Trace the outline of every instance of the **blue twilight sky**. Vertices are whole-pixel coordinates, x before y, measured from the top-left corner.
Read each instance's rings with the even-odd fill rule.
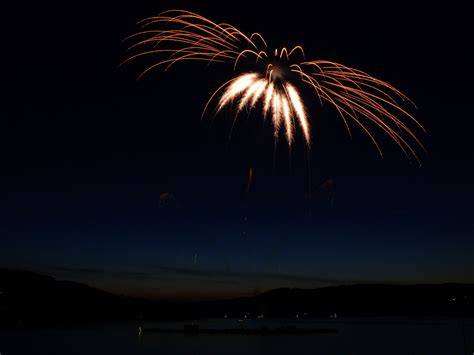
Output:
[[[113,6],[82,3],[72,11],[65,5],[43,5],[28,12],[24,21],[15,21],[22,9],[11,9],[8,18],[7,58],[0,126],[0,267],[22,268],[85,283],[114,292],[156,298],[184,299],[229,297],[252,294],[276,287],[311,287],[360,282],[412,283],[474,282],[473,257],[473,128],[469,64],[467,12],[460,6],[417,8],[396,1],[380,8],[359,2],[347,7],[322,3],[316,10],[305,2],[290,8],[269,7],[264,2],[248,7],[244,2],[230,11],[227,6],[193,1],[172,1],[168,4]],[[308,58],[325,58],[356,67],[395,85],[415,101],[419,109],[410,111],[426,126],[428,133],[416,131],[426,146],[427,154],[419,150],[422,166],[408,160],[396,146],[376,130],[385,154],[383,160],[368,139],[356,127],[351,141],[335,111],[326,105],[321,108],[309,91],[301,90],[311,116],[313,144],[309,156],[299,136],[290,153],[283,140],[275,145],[270,125],[262,121],[258,111],[239,119],[229,139],[232,117],[229,112],[200,120],[202,110],[211,92],[235,74],[229,66],[182,65],[168,72],[156,71],[140,82],[134,81],[145,63],[118,68],[127,47],[120,40],[137,30],[134,22],[170,8],[182,8],[199,12],[219,22],[229,22],[249,33],[259,31],[276,47],[303,44]],[[253,173],[250,190],[246,192],[250,167]]]

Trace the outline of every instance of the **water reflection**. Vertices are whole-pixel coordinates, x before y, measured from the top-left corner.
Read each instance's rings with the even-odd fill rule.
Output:
[[[39,354],[56,355],[75,354],[102,355],[106,354],[123,355],[129,354],[152,355],[166,354],[193,355],[205,354],[216,355],[228,354],[232,355],[268,355],[273,354],[284,355],[288,354],[309,355],[319,354],[324,355],[392,355],[406,354],[457,355],[473,354],[474,348],[474,320],[464,321],[464,332],[460,320],[395,320],[391,319],[365,320],[338,320],[306,320],[298,323],[298,327],[327,327],[328,323],[338,328],[339,332],[334,334],[276,335],[272,334],[260,335],[237,335],[233,334],[221,335],[188,334],[176,333],[170,334],[139,332],[138,324],[108,324],[75,326],[45,329],[0,329],[0,354],[5,355],[32,355]],[[199,324],[206,327],[229,326],[220,320],[210,320]],[[266,320],[268,326],[273,328],[283,324],[292,324],[286,320],[274,321]],[[169,323],[165,326],[183,327],[183,323]],[[157,326],[157,323],[149,323],[145,326]],[[465,335],[466,349],[464,349],[463,332]],[[227,321],[237,323],[235,319]]]

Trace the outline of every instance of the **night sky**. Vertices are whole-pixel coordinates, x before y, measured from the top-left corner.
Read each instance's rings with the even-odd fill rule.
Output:
[[[126,5],[86,3],[36,4],[21,3],[2,12],[2,102],[0,110],[0,267],[21,268],[80,282],[114,292],[156,298],[183,299],[232,297],[252,294],[276,287],[314,287],[360,282],[413,283],[474,282],[473,169],[472,40],[470,11],[451,3],[418,8],[398,2],[369,5],[355,1],[350,5],[291,1],[286,7],[262,2],[235,2],[161,1],[142,3],[135,1]],[[121,40],[137,30],[136,21],[174,7],[198,12],[218,22],[229,22],[247,33],[262,32],[271,48],[302,44],[308,58],[333,60],[367,72],[394,85],[413,99],[419,109],[411,111],[427,127],[427,134],[416,130],[427,149],[427,155],[420,150],[421,166],[409,159],[378,130],[384,153],[383,160],[363,133],[354,126],[352,141],[334,109],[325,104],[322,108],[309,90],[302,90],[312,119],[313,139],[309,164],[301,136],[289,151],[283,140],[275,146],[270,125],[264,124],[258,113],[241,117],[229,139],[232,117],[228,111],[213,118],[212,112],[201,120],[202,109],[213,90],[234,76],[232,65],[179,64],[169,71],[156,70],[139,82],[135,80],[146,64],[140,61],[118,68],[127,47]],[[251,189],[246,193],[249,169],[253,171]]]

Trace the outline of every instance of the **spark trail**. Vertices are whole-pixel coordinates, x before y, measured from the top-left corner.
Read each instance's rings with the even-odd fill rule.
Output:
[[[260,107],[264,119],[270,117],[276,140],[283,134],[289,146],[294,142],[298,129],[307,145],[311,145],[311,121],[301,94],[302,89],[309,88],[321,104],[328,103],[336,109],[350,135],[352,126],[358,126],[369,138],[382,156],[382,150],[373,132],[373,128],[377,128],[386,134],[400,147],[407,157],[420,161],[415,148],[424,148],[413,128],[426,130],[403,105],[415,105],[406,95],[385,81],[373,77],[365,72],[328,60],[306,60],[302,46],[270,50],[262,35],[258,33],[247,35],[228,23],[216,23],[198,14],[182,10],[170,10],[138,22],[142,29],[125,40],[132,43],[128,49],[129,56],[122,64],[139,58],[152,56],[155,60],[140,74],[139,79],[159,66],[167,70],[179,62],[202,61],[208,64],[219,63],[231,63],[234,73],[244,59],[256,69],[239,74],[219,87],[211,96],[203,111],[216,99],[218,112],[228,105],[235,104],[236,113]]]

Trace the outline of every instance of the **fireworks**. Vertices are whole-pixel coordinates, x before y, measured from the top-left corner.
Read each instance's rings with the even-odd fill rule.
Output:
[[[400,103],[407,103],[414,106],[411,100],[393,86],[362,71],[326,60],[307,61],[302,46],[296,46],[290,50],[285,48],[270,50],[262,35],[255,33],[248,36],[230,24],[224,23],[217,24],[198,14],[181,10],[171,10],[139,22],[141,30],[125,40],[134,42],[129,48],[130,55],[123,63],[145,56],[156,56],[156,61],[145,69],[139,78],[156,68],[163,67],[167,70],[178,62],[189,61],[203,61],[209,63],[230,63],[235,72],[243,60],[250,62],[255,69],[238,75],[225,83],[215,91],[204,108],[204,113],[212,101],[218,97],[216,112],[231,104],[235,104],[237,114],[245,109],[250,110],[260,106],[264,118],[271,117],[276,140],[283,132],[289,146],[293,143],[297,126],[308,146],[311,142],[311,129],[310,120],[300,92],[306,86],[311,89],[321,104],[328,103],[336,108],[350,136],[350,121],[360,127],[377,147],[378,152],[382,155],[381,148],[369,128],[377,127],[390,136],[408,157],[412,157],[419,160],[412,143],[424,148],[413,130],[409,127],[408,122],[424,131],[422,126]]]

